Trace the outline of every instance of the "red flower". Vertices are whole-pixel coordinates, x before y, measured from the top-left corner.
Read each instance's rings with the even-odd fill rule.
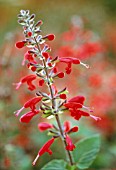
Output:
[[[76,58],[66,57],[62,57],[64,58],[59,58],[59,61],[67,64],[67,67],[65,69],[67,74],[70,74],[71,72],[71,65],[74,64],[80,64],[80,60]]]
[[[53,125],[45,122],[41,122],[43,123],[40,123],[39,122],[38,127],[40,131],[44,131],[48,129],[53,128]]]
[[[28,75],[26,76],[21,78],[19,83],[13,83],[13,85],[16,85],[16,90],[20,89],[19,88],[23,83],[27,83],[28,85],[28,89],[32,91],[36,89],[35,85],[32,84],[32,81],[36,79],[36,75]]]
[[[66,150],[73,151],[75,148],[75,146],[72,142],[71,138],[67,135],[66,136],[66,144],[67,142]]]
[[[19,48],[19,49],[24,47],[26,43],[26,41],[20,41],[22,42],[18,42],[14,45],[18,48]]]
[[[40,112],[35,110],[33,111],[31,111],[22,115],[20,118],[20,122],[27,123],[29,123],[32,118],[37,114]]]
[[[69,100],[68,101],[68,102],[64,104],[65,107],[69,109],[70,112],[72,117],[74,117],[74,119],[78,120],[83,116],[89,116],[97,121],[101,119],[100,118],[92,115],[84,111],[80,110],[82,108],[89,110],[89,112],[93,112],[92,111],[90,108],[83,105],[85,98],[84,96],[78,96],[74,97]]]
[[[35,97],[29,100],[25,103],[23,107],[15,112],[17,117],[24,108],[29,108],[30,107],[32,111],[35,111],[36,107],[35,106],[37,103],[41,101],[42,97],[43,96],[37,96],[39,97]]]
[[[53,138],[51,139],[45,143],[41,149],[39,151],[35,159],[32,164],[33,166],[37,163],[36,162],[40,156],[44,154],[46,152],[48,152],[51,156],[52,152],[50,149],[50,147],[54,141],[54,138]]]
[[[49,34],[44,37],[43,38],[43,39],[47,39],[47,40],[51,41],[55,39],[55,35],[53,34]]]
[[[24,65],[26,60],[28,60],[30,63],[37,64],[37,63],[34,59],[32,55],[33,54],[31,54],[28,52],[26,52],[24,56],[24,60],[22,61],[22,65]]]

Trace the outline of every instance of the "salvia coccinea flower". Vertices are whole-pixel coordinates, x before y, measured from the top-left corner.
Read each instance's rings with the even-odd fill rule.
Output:
[[[83,105],[85,100],[85,97],[83,96],[77,96],[75,97],[74,97],[69,100],[65,103],[64,104],[65,107],[69,109],[70,112],[72,117],[74,117],[74,119],[78,120],[83,116],[87,116],[88,117],[89,116],[97,121],[101,119],[100,118],[92,115],[87,112],[86,112],[82,110],[79,110],[83,108],[88,110],[89,112],[93,112],[90,108]]]
[[[42,100],[42,96],[37,96],[39,97],[35,97],[27,101],[22,108],[16,111],[15,110],[15,115],[18,116],[19,116],[19,115],[22,111],[22,110],[26,108],[30,108],[32,110],[30,111],[35,111],[36,107],[34,106],[37,104]]]
[[[54,141],[54,138],[51,139],[45,143],[39,151],[35,159],[32,164],[34,166],[36,163],[39,157],[41,156],[46,152],[48,152],[50,156],[51,154],[52,156],[52,152],[50,148]]]
[[[72,64],[79,64],[83,65],[87,68],[89,68],[89,65],[82,63],[79,59],[71,57],[61,57],[63,58],[59,58],[59,61],[67,64],[67,67],[65,69],[67,74],[70,74],[72,69],[71,66],[72,68]]]
[[[28,87],[28,89],[32,91],[36,89],[35,85],[32,83],[36,78],[38,76],[31,74],[33,75],[29,75],[22,77],[18,83],[14,83],[12,84],[16,86],[16,90],[18,90],[21,85],[25,83],[27,83]]]
[[[67,135],[66,136],[66,144],[67,142],[66,150],[73,151],[76,147],[75,146],[72,142],[71,138]]]
[[[37,64],[37,63],[34,59],[33,55],[31,54],[27,51],[24,56],[24,58],[22,62],[22,65],[24,65],[26,61],[26,60],[30,63]]]
[[[38,128],[41,132],[49,129],[53,128],[53,125],[49,123],[43,122],[38,124]]]
[[[32,118],[39,113],[39,110],[35,110],[31,111],[22,115],[20,118],[20,122],[25,123],[29,123]]]

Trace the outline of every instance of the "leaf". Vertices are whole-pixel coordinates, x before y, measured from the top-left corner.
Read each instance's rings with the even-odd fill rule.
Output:
[[[76,166],[81,169],[85,169],[89,167],[92,164],[96,157],[98,152],[99,152],[100,148],[100,139],[99,135],[95,135],[93,136],[80,141],[79,142],[75,144],[76,148],[73,152],[74,161],[76,162]]]
[[[67,170],[66,165],[67,167],[67,163],[63,160],[53,159],[55,160],[53,160],[45,165],[41,170]]]

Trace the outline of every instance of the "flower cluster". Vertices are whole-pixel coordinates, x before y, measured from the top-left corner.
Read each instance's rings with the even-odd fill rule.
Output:
[[[68,91],[66,87],[64,89],[58,90],[55,85],[55,79],[61,79],[65,77],[65,73],[70,75],[72,68],[73,64],[77,65],[79,64],[83,65],[88,68],[90,67],[83,63],[78,59],[74,57],[64,57],[62,58],[58,56],[54,57],[50,55],[51,48],[45,42],[54,40],[55,36],[54,34],[50,34],[43,36],[41,33],[41,26],[43,23],[40,19],[36,24],[34,20],[35,18],[34,14],[30,15],[29,11],[21,10],[18,16],[19,20],[18,21],[23,27],[23,31],[25,39],[21,41],[16,43],[16,48],[20,49],[26,46],[28,49],[24,56],[23,60],[22,65],[26,65],[28,69],[29,69],[34,73],[29,75],[25,76],[20,79],[19,83],[14,83],[17,90],[22,84],[27,84],[30,91],[34,91],[37,90],[34,97],[26,102],[21,109],[15,112],[16,116],[18,116],[25,109],[29,108],[31,110],[20,117],[20,122],[29,123],[33,117],[37,115],[38,113],[42,115],[43,118],[50,118],[55,117],[58,127],[55,126],[55,125],[44,122],[40,123],[38,127],[40,131],[48,130],[52,134],[52,138],[47,142],[43,146],[39,151],[33,163],[34,166],[38,158],[46,152],[48,152],[51,156],[52,152],[50,148],[53,143],[56,139],[60,137],[64,142],[66,151],[67,151],[71,162],[72,162],[70,154],[70,151],[74,151],[75,147],[69,135],[71,133],[78,131],[78,126],[70,127],[70,122],[65,121],[63,127],[61,124],[59,118],[59,114],[63,114],[68,110],[74,119],[79,120],[82,116],[86,116],[94,118],[96,120],[101,119],[90,114],[92,110],[83,105],[85,98],[84,96],[76,96],[71,99],[67,100],[67,95]],[[39,87],[45,85],[49,88],[48,94],[39,90]],[[66,64],[65,72],[59,70],[57,65],[61,63]],[[80,109],[88,109],[88,113],[84,111]]]

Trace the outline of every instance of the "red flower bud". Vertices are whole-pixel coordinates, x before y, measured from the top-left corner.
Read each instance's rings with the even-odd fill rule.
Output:
[[[44,131],[48,129],[53,128],[53,125],[45,122],[41,122],[43,123],[40,123],[39,122],[38,127],[40,131]]]
[[[42,79],[40,80],[39,81],[39,86],[43,86],[44,82],[44,80]]]
[[[20,41],[22,42],[18,42],[14,45],[18,48],[19,48],[19,49],[24,47],[26,42],[27,41]]]
[[[67,95],[66,97],[66,94],[60,94],[59,98],[60,97],[62,99],[66,99]]]
[[[78,130],[78,126],[76,126],[72,128],[71,127],[70,132],[77,132]]]
[[[54,40],[55,39],[55,35],[54,34],[50,34],[45,37],[50,41]]]
[[[32,36],[32,32],[28,32],[27,34],[30,38]]]
[[[46,59],[50,58],[49,57],[49,53],[45,52],[42,52],[42,54],[45,58]]]
[[[60,72],[60,74],[59,72],[57,76],[60,78],[63,78],[65,74],[63,72]]]

